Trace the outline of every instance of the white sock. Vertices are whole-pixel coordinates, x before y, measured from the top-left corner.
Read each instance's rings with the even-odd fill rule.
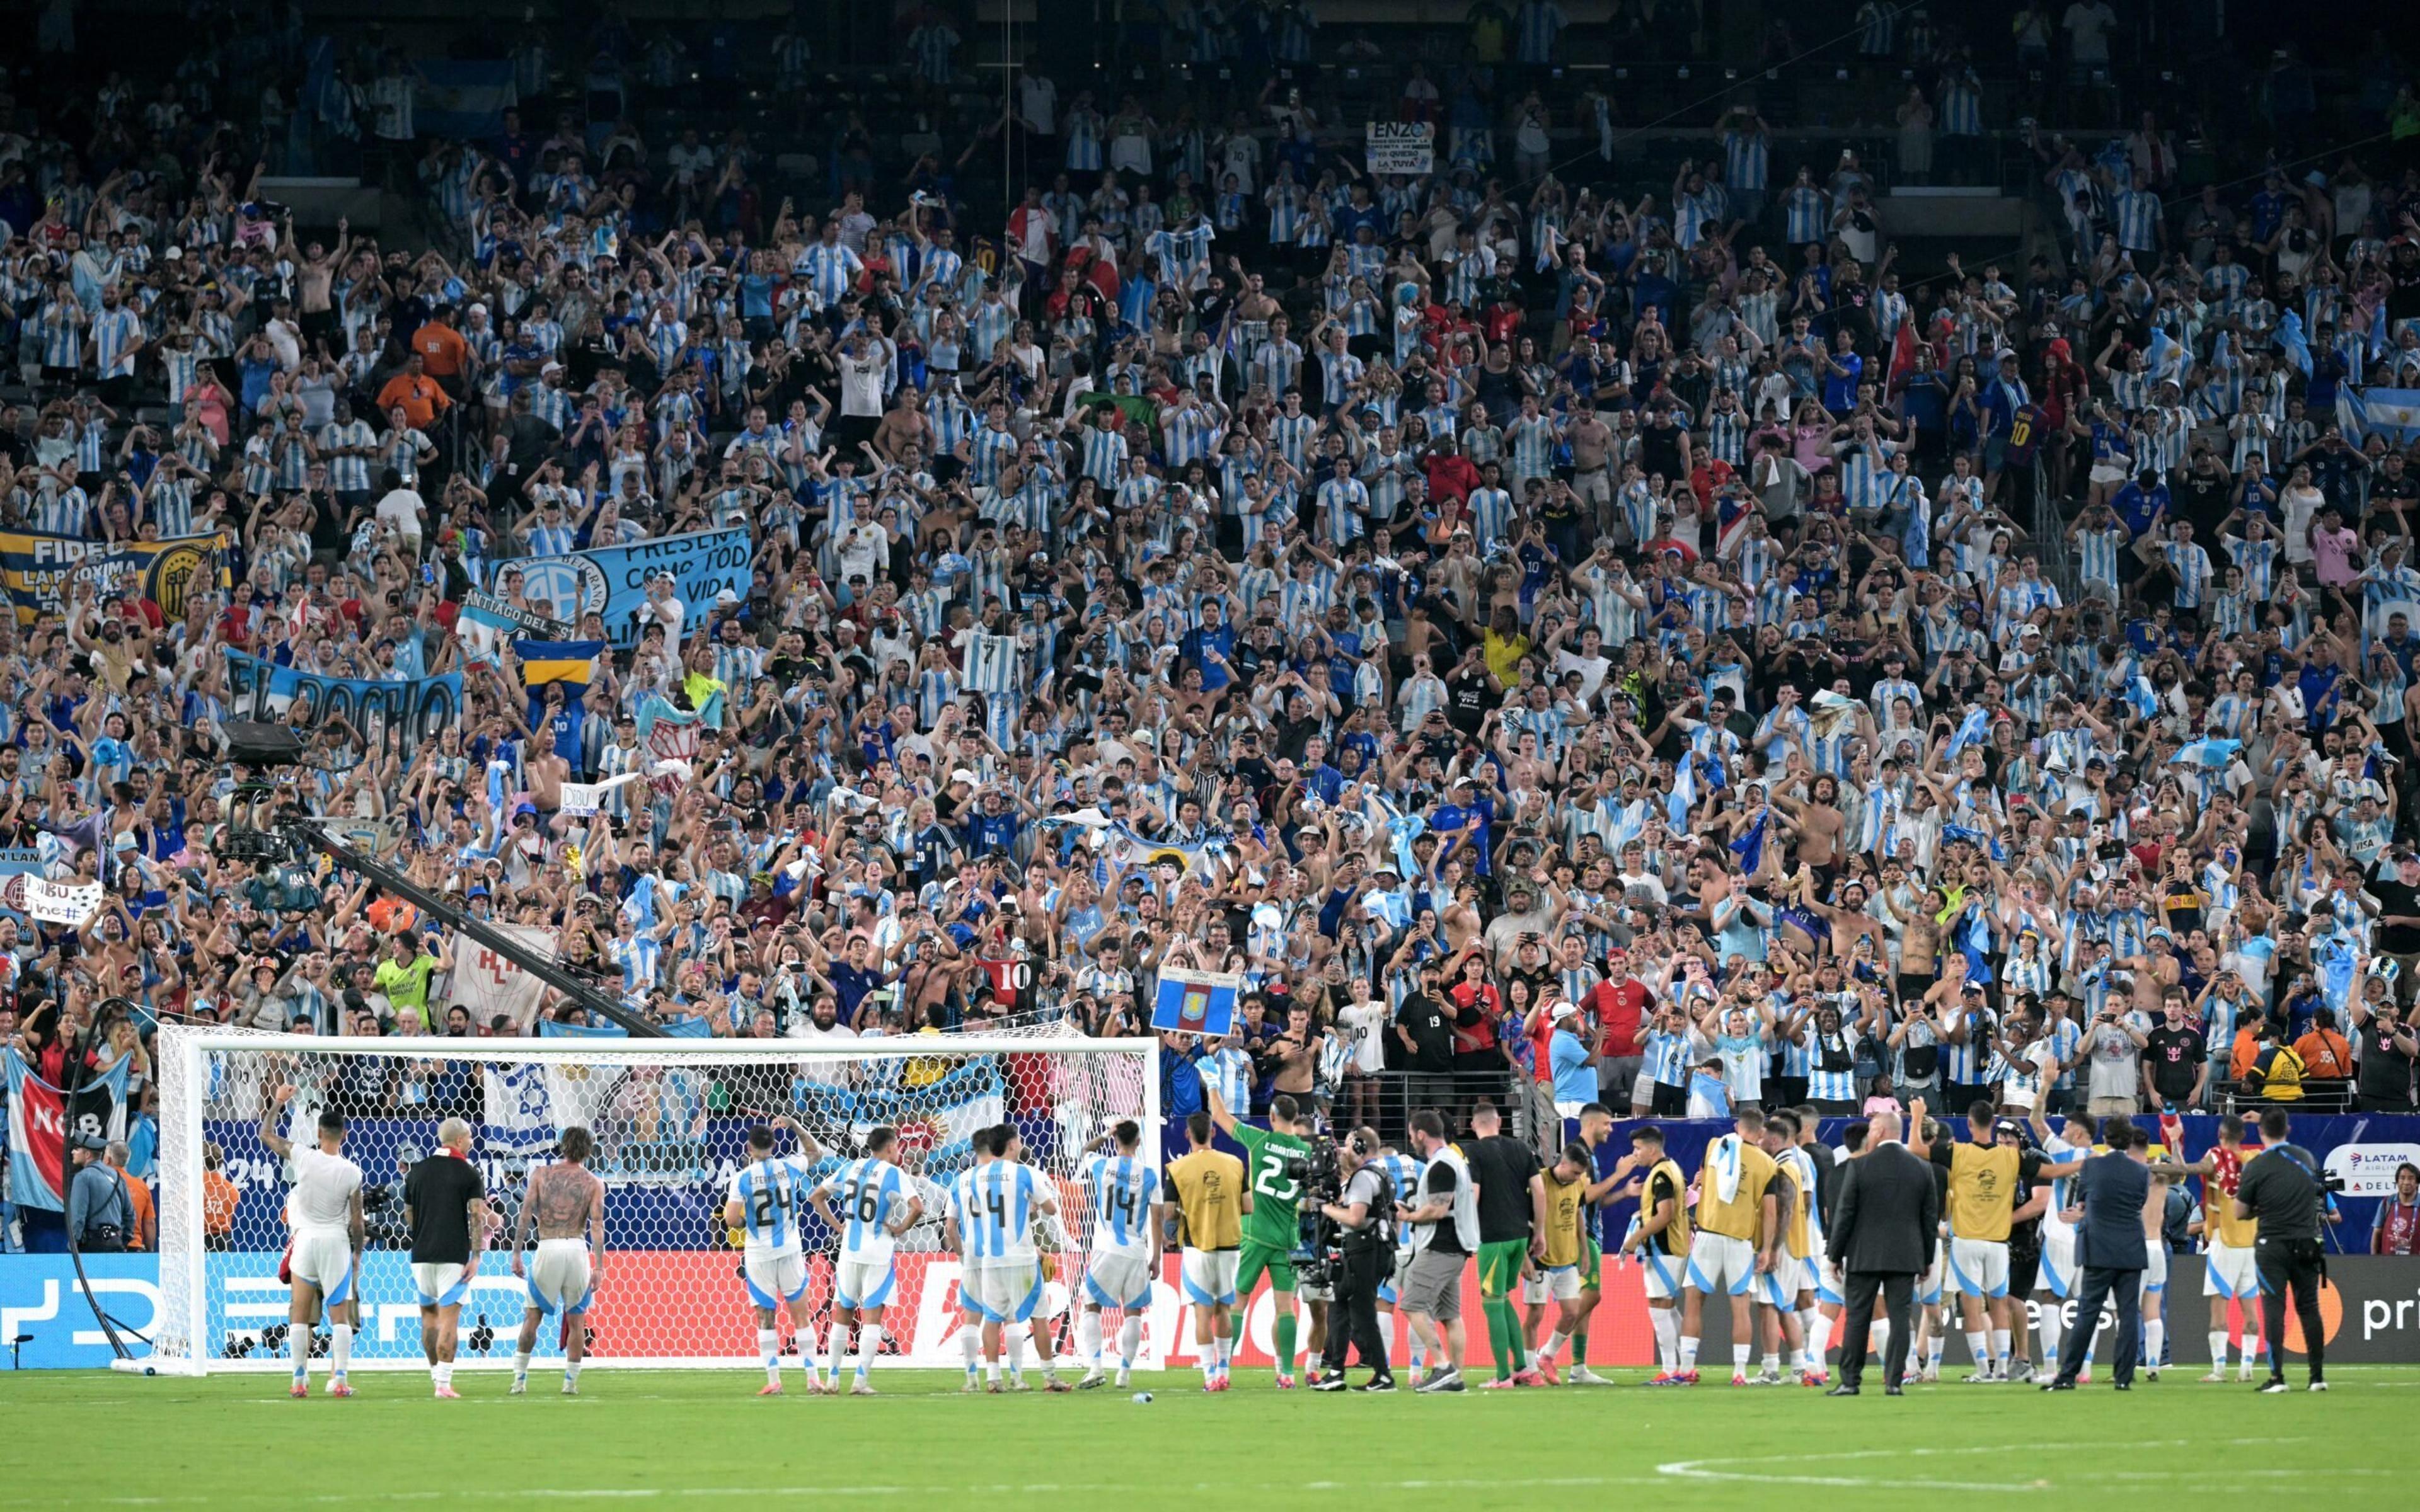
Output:
[[[527,1350],[517,1350],[514,1359],[514,1371],[516,1380],[526,1380],[533,1352]]]
[[[967,1374],[970,1377],[976,1374],[981,1355],[980,1325],[971,1323],[962,1323],[957,1335]]]
[[[1985,1331],[1965,1331],[1964,1337],[1969,1347],[1971,1358],[1977,1370],[1988,1374],[1993,1357]]]
[[[565,1368],[565,1378],[567,1383],[576,1385],[585,1360],[566,1360]]]
[[[1657,1350],[1659,1368],[1668,1371],[1677,1371],[1679,1367],[1678,1319],[1674,1309],[1650,1307],[1649,1314]]]
[[[1778,1351],[1768,1350],[1761,1357],[1763,1373],[1776,1375],[1779,1373],[1780,1357]]]
[[[883,1325],[877,1322],[861,1324],[859,1333],[859,1345],[857,1356],[857,1375],[861,1378],[867,1376],[878,1353],[883,1335]]]
[[[1004,1326],[1002,1332],[1003,1352],[1005,1356],[1008,1371],[1012,1376],[1020,1375],[1023,1369],[1025,1350],[1029,1330],[1025,1324],[1010,1324]]]
[[[1201,1355],[1201,1370],[1205,1385],[1214,1383],[1219,1375],[1216,1350],[1208,1346],[1202,1346]]]
[[[1138,1357],[1142,1332],[1143,1321],[1140,1313],[1129,1311],[1123,1319],[1118,1332],[1119,1365],[1122,1372],[1130,1370]]]
[[[1820,1371],[1824,1367],[1826,1351],[1828,1347],[1831,1320],[1821,1312],[1820,1307],[1810,1307],[1801,1311],[1801,1320],[1805,1342],[1804,1358],[1808,1368]]]
[[[1026,1336],[1031,1342],[1038,1368],[1047,1377],[1055,1377],[1056,1370],[1055,1352],[1053,1345],[1053,1325],[1047,1319],[1038,1325],[1027,1324]]]
[[[2040,1308],[2039,1331],[2045,1369],[2055,1373],[2057,1369],[2063,1334],[2062,1316],[2057,1303],[2054,1302]]]
[[[1731,1347],[1731,1352],[1735,1373],[1745,1373],[1751,1352],[1752,1346],[1745,1343],[1734,1343]]]
[[[1890,1334],[1890,1324],[1887,1318],[1879,1318],[1874,1320],[1869,1338],[1871,1359],[1879,1361],[1886,1357]],[[1843,1344],[1844,1362],[1848,1351],[1848,1347],[1844,1339]]]
[[[1549,1332],[1532,1357],[1539,1363],[1551,1364],[1569,1335],[1560,1329]]]
[[[1684,1373],[1695,1368],[1699,1352],[1700,1340],[1698,1336],[1682,1335],[1678,1339],[1677,1350],[1678,1369]]]
[[[442,1388],[450,1386],[452,1365],[446,1362],[433,1364],[430,1368],[433,1382],[435,1386]]]
[[[1995,1328],[1991,1331],[1992,1358],[2000,1373],[2006,1374],[2011,1358],[2011,1330]]]
[[[2227,1332],[2223,1329],[2211,1331],[2207,1336],[2214,1372],[2223,1372],[2227,1365],[2229,1338]]]
[[[332,1325],[332,1367],[334,1378],[344,1378],[348,1372],[354,1334],[352,1324],[339,1322]]]
[[[825,1367],[830,1379],[836,1381],[839,1377],[848,1334],[848,1326],[835,1319],[830,1322],[827,1330],[824,1361]]]
[[[771,1328],[759,1328],[756,1335],[760,1357],[769,1382],[779,1382],[781,1365],[778,1331]],[[521,1362],[525,1368],[527,1356],[521,1356]]]
[[[1216,1357],[1219,1371],[1223,1375],[1231,1371],[1233,1342],[1232,1335],[1222,1331],[1215,1343]]]
[[[289,1326],[287,1341],[293,1365],[293,1378],[298,1381],[307,1380],[312,1331],[299,1324]]]
[[[2161,1366],[2165,1346],[2166,1327],[2164,1318],[2149,1319],[2144,1325],[2145,1361],[2147,1368],[2156,1370]]]
[[[2247,1331],[2242,1334],[2240,1340],[2241,1353],[2240,1357],[2243,1365],[2248,1367],[2264,1357],[2266,1347],[2264,1338],[2256,1331]]]
[[[2102,1331],[2097,1322],[2090,1333],[2084,1357],[2085,1368],[2088,1369],[2094,1362],[2097,1355],[2098,1341]]]
[[[1937,1334],[1931,1338],[1927,1353],[1928,1367],[1937,1371],[1946,1351],[1946,1335]]]
[[[1101,1364],[1103,1338],[1103,1319],[1100,1313],[1086,1308],[1078,1316],[1077,1331],[1077,1347],[1079,1355],[1089,1369],[1097,1370]]]

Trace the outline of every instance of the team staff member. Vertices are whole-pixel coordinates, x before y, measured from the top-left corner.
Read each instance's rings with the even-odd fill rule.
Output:
[[[1620,1174],[1583,1181],[1576,1196],[1575,1221],[1580,1254],[1575,1268],[1578,1288],[1575,1315],[1559,1326],[1571,1344],[1571,1366],[1567,1378],[1572,1384],[1611,1385],[1612,1380],[1595,1375],[1588,1366],[1590,1319],[1602,1303],[1601,1282],[1603,1243],[1599,1230],[1601,1210],[1614,1200],[1610,1194],[1623,1182]],[[1582,1107],[1576,1120],[1584,1173],[1592,1178],[1597,1165],[1596,1151],[1609,1141],[1615,1123],[1610,1110],[1604,1103],[1591,1102]],[[1524,1338],[1537,1337],[1552,1297],[1542,1273],[1533,1270],[1524,1284]],[[1533,1359],[1544,1380],[1556,1381],[1556,1372],[1533,1350]],[[1549,1175],[1544,1181],[1550,1211],[1556,1199],[1556,1184]]]
[[[1666,1154],[1664,1133],[1657,1125],[1644,1123],[1631,1131],[1632,1152],[1616,1164],[1615,1178],[1634,1170],[1645,1170],[1611,1194],[1615,1200],[1637,1197],[1639,1215],[1621,1243],[1621,1253],[1637,1257],[1658,1356],[1659,1379],[1679,1374],[1679,1302],[1692,1244],[1686,1178],[1681,1167]]]
[[[1649,1383],[1695,1386],[1704,1297],[1716,1292],[1730,1297],[1734,1385],[1748,1384],[1746,1366],[1752,1346],[1750,1293],[1751,1277],[1772,1268],[1780,1236],[1779,1202],[1772,1185],[1778,1167],[1761,1147],[1763,1119],[1752,1107],[1736,1113],[1733,1131],[1710,1144],[1699,1175],[1699,1196],[1688,1261],[1677,1372]]]
[[[1816,1211],[1816,1177],[1813,1163],[1798,1143],[1799,1122],[1795,1110],[1776,1110],[1766,1120],[1764,1147],[1776,1164],[1776,1204],[1782,1219],[1781,1244],[1773,1267],[1759,1275],[1753,1288],[1756,1303],[1768,1310],[1763,1358],[1758,1381],[1767,1384],[1783,1384],[1779,1350],[1786,1340],[1790,1349],[1790,1369],[1803,1386],[1825,1385],[1820,1347],[1812,1348],[1817,1319],[1814,1256],[1822,1247],[1820,1218]]]
[[[2320,1239],[2322,1192],[2310,1153],[2288,1142],[2289,1127],[2286,1112],[2273,1107],[2262,1114],[2260,1127],[2266,1149],[2245,1165],[2230,1207],[2237,1219],[2257,1220],[2256,1263],[2265,1303],[2264,1320],[2271,1375],[2258,1389],[2262,1394],[2286,1393],[2284,1323],[2288,1299],[2300,1321],[2309,1360],[2309,1390],[2324,1392],[2324,1340],[2318,1296],[2325,1267]]]
[[[1971,1384],[2010,1380],[2012,1346],[2009,1297],[2009,1242],[2019,1188],[2072,1168],[2046,1166],[2040,1151],[1997,1139],[1994,1106],[1987,1100],[1976,1100],[1969,1108],[1970,1143],[1927,1142],[1922,1129],[1926,1109],[1920,1097],[1911,1104],[1912,1120],[1920,1130],[1912,1150],[1947,1172],[1947,1209],[1950,1223],[1949,1275],[1959,1293],[1961,1317],[1976,1370],[1965,1379]]]
[[[1187,1300],[1194,1308],[1195,1335],[1206,1393],[1228,1390],[1229,1320],[1233,1306],[1243,1217],[1252,1211],[1253,1202],[1241,1160],[1214,1149],[1215,1128],[1210,1113],[1198,1111],[1188,1117],[1187,1130],[1191,1150],[1170,1165],[1169,1179],[1177,1195],[1182,1284]]]
[[[439,1126],[439,1149],[408,1168],[403,1185],[407,1225],[411,1235],[411,1263],[418,1293],[423,1348],[438,1398],[452,1399],[458,1396],[451,1386],[460,1304],[476,1274],[476,1254],[485,1243],[488,1211],[481,1174],[468,1158],[473,1137],[469,1123],[458,1118],[448,1118]]]
[[[1413,1258],[1399,1288],[1399,1307],[1407,1315],[1415,1344],[1428,1351],[1434,1368],[1414,1389],[1422,1393],[1459,1393],[1466,1388],[1458,1366],[1466,1340],[1461,1321],[1461,1280],[1469,1257],[1480,1246],[1476,1184],[1461,1152],[1446,1140],[1443,1118],[1432,1108],[1413,1114],[1408,1130],[1414,1149],[1425,1163],[1419,1181],[1418,1204],[1399,1207],[1398,1221],[1413,1227]]]
[[[1376,1306],[1383,1260],[1391,1254],[1391,1214],[1396,1194],[1375,1162],[1380,1147],[1375,1131],[1366,1127],[1353,1131],[1339,1146],[1339,1169],[1344,1178],[1337,1200],[1321,1204],[1322,1214],[1337,1226],[1340,1257],[1320,1377],[1312,1382],[1313,1389],[1333,1392],[1346,1389],[1344,1371],[1349,1353],[1358,1351],[1361,1363],[1374,1372],[1369,1381],[1353,1389],[1370,1393],[1393,1392],[1395,1385],[1387,1353],[1387,1340],[1377,1324]]]
[[[1565,1147],[1553,1165],[1539,1174],[1543,1211],[1539,1233],[1531,1248],[1532,1271],[1523,1281],[1524,1302],[1528,1309],[1540,1309],[1551,1303],[1558,1308],[1555,1325],[1536,1350],[1531,1368],[1547,1384],[1559,1384],[1554,1360],[1565,1342],[1582,1336],[1590,1302],[1586,1294],[1594,1288],[1599,1255],[1594,1237],[1587,1231],[1588,1196],[1594,1161],[1589,1145],[1575,1140]],[[1575,1350],[1575,1381],[1585,1370],[1585,1346]]]
[[[1503,1135],[1499,1112],[1483,1102],[1471,1114],[1472,1139],[1460,1149],[1478,1187],[1480,1282],[1497,1375],[1483,1389],[1543,1383],[1543,1378],[1530,1367],[1518,1306],[1512,1294],[1532,1255],[1535,1242],[1545,1227],[1545,1196],[1536,1155],[1526,1142]]]

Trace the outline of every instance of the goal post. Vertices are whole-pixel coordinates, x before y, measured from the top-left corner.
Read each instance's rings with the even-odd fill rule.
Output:
[[[276,1132],[298,1145],[313,1139],[323,1108],[346,1116],[345,1154],[363,1168],[366,1235],[356,1281],[360,1318],[351,1360],[355,1370],[419,1367],[423,1361],[401,1194],[403,1166],[435,1149],[442,1120],[464,1118],[494,1214],[502,1221],[463,1298],[458,1365],[509,1366],[527,1295],[504,1253],[531,1167],[554,1159],[563,1128],[587,1126],[606,1196],[605,1275],[586,1321],[590,1360],[610,1367],[761,1366],[748,1299],[721,1206],[753,1126],[787,1114],[823,1148],[816,1176],[857,1155],[876,1125],[900,1131],[895,1156],[927,1211],[898,1242],[898,1283],[884,1329],[904,1365],[956,1365],[955,1260],[942,1242],[949,1181],[970,1162],[975,1131],[1007,1121],[1019,1129],[1027,1161],[1053,1181],[1061,1214],[1041,1239],[1053,1273],[1043,1306],[1054,1330],[1068,1325],[1094,1226],[1078,1187],[1084,1145],[1125,1119],[1140,1126],[1142,1158],[1160,1161],[1160,1083],[1156,1041],[948,1036],[841,1041],[337,1038],[164,1026],[158,1033],[160,1299],[148,1366],[164,1374],[288,1369],[288,1288],[280,1279],[290,1172],[259,1138],[263,1108],[279,1086],[297,1088]],[[801,1310],[825,1317],[831,1288],[833,1239],[809,1211],[805,1223],[811,1284]],[[548,1328],[537,1348],[551,1358],[560,1346]]]

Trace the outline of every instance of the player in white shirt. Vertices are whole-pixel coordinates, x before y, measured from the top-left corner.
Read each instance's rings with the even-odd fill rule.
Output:
[[[993,1158],[989,1147],[991,1129],[978,1130],[971,1140],[973,1163],[954,1179],[948,1193],[953,1219],[944,1227],[945,1246],[960,1257],[958,1339],[966,1370],[962,1394],[980,1390],[979,1365],[985,1326],[992,1318],[983,1299],[982,1259],[977,1247],[975,1223],[978,1202],[975,1192]]]
[[[604,1193],[601,1181],[583,1165],[593,1149],[593,1138],[586,1127],[572,1125],[562,1131],[560,1161],[530,1172],[527,1191],[512,1231],[510,1268],[513,1275],[525,1278],[528,1292],[508,1395],[525,1395],[528,1370],[542,1318],[558,1318],[566,1359],[563,1395],[576,1395],[585,1347],[585,1313],[602,1278],[605,1250]],[[522,1243],[534,1225],[537,1248],[526,1270],[521,1257]]]
[[[924,1208],[905,1173],[889,1159],[897,1140],[896,1130],[887,1125],[875,1127],[865,1137],[865,1156],[843,1165],[809,1193],[809,1200],[827,1226],[842,1237],[825,1354],[833,1391],[837,1392],[845,1342],[853,1324],[859,1332],[853,1396],[873,1396],[869,1371],[882,1340],[884,1311],[896,1283],[894,1254],[897,1236],[920,1218]],[[837,1216],[828,1201],[834,1196],[843,1205]]]
[[[297,1093],[293,1086],[280,1086],[264,1107],[258,1138],[271,1152],[289,1165],[295,1180],[286,1208],[292,1237],[288,1263],[290,1285],[288,1344],[293,1359],[292,1397],[306,1397],[311,1338],[324,1306],[332,1332],[332,1396],[351,1396],[348,1376],[353,1334],[359,1319],[356,1290],[359,1254],[365,1241],[361,1168],[340,1153],[345,1133],[344,1117],[332,1109],[323,1109],[317,1119],[317,1148],[298,1147],[275,1132],[278,1117]]]
[[[810,1391],[825,1391],[813,1352],[811,1314],[801,1304],[809,1280],[800,1234],[800,1217],[811,1180],[810,1168],[820,1152],[817,1143],[786,1116],[750,1130],[749,1163],[733,1176],[721,1213],[726,1227],[743,1235],[742,1275],[756,1317],[758,1349],[768,1378],[758,1396],[782,1396],[781,1350],[775,1313],[787,1309],[802,1367],[810,1373]],[[801,1149],[789,1156],[774,1157],[775,1131],[785,1129],[799,1140]]]
[[[1098,1387],[1107,1381],[1101,1364],[1105,1310],[1122,1310],[1116,1385],[1128,1386],[1160,1260],[1165,1206],[1158,1171],[1150,1162],[1137,1159],[1141,1131],[1134,1120],[1122,1120],[1088,1144],[1080,1175],[1093,1218],[1093,1245],[1087,1268],[1078,1330],[1078,1346],[1086,1360],[1087,1373],[1076,1383],[1080,1390]]]
[[[2037,1287],[2037,1327],[2046,1365],[2056,1362],[2063,1345],[2064,1306],[2071,1298],[2082,1274],[2077,1253],[2077,1226],[2067,1212],[2074,1200],[2072,1178],[2059,1177],[2053,1179],[2048,1200],[2040,1220],[2040,1253]],[[2039,1105],[2029,1111],[2028,1123],[2047,1160],[2060,1162],[2093,1152],[2095,1137],[2091,1121],[2082,1114],[2071,1111],[2062,1116],[2056,1134]],[[2096,1321],[2094,1338],[2087,1348],[2079,1381],[2088,1381],[2099,1333]]]
[[[967,1253],[980,1260],[981,1299],[985,1314],[982,1333],[987,1392],[1001,1391],[1001,1354],[1005,1346],[1010,1390],[1031,1390],[1022,1374],[1024,1348],[1029,1336],[1035,1342],[1047,1390],[1063,1393],[1072,1388],[1056,1374],[1047,1330],[1033,1335],[1029,1322],[1044,1297],[1045,1282],[1036,1233],[1040,1220],[1057,1213],[1057,1198],[1047,1177],[1021,1163],[1022,1141],[1014,1124],[1002,1124],[977,1134],[979,1142],[987,1138],[994,1159],[971,1173],[976,1179],[961,1195],[960,1221],[970,1240]]]

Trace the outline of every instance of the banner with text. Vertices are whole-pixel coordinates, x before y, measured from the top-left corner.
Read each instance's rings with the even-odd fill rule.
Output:
[[[0,581],[23,625],[41,615],[65,612],[76,582],[89,583],[95,598],[118,591],[157,602],[164,617],[173,622],[183,615],[187,594],[196,587],[225,590],[231,586],[225,536],[177,537],[164,540],[104,542],[26,532],[0,532]]]
[[[727,590],[744,600],[752,588],[753,549],[747,529],[699,532],[643,542],[633,546],[594,548],[559,555],[520,558],[495,563],[497,581],[507,567],[520,572],[526,602],[550,606],[555,618],[576,623],[591,612],[600,615],[606,633],[617,648],[631,648],[640,638],[636,611],[645,599],[647,581],[659,575],[670,575],[675,595],[685,607],[690,634],[699,632],[718,594]]]
[[[280,723],[291,722],[313,732],[342,719],[371,749],[407,756],[443,729],[458,723],[462,706],[462,675],[459,671],[430,678],[376,681],[328,676],[285,668],[245,654],[227,653],[228,685],[233,695],[230,713],[238,717]]]

